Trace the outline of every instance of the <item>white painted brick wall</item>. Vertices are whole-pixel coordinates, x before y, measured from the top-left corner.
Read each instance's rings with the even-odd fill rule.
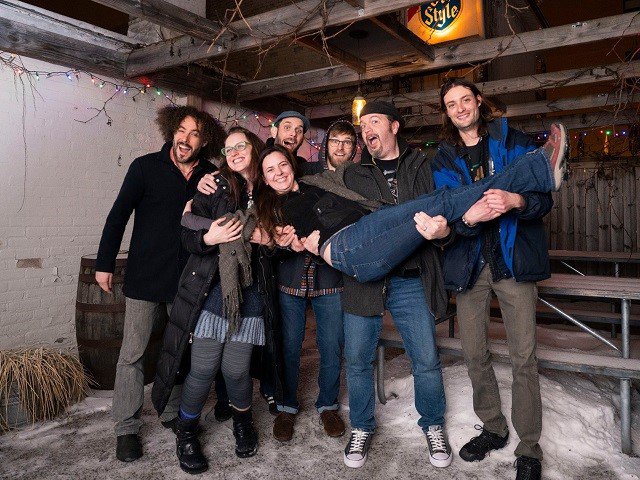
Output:
[[[136,157],[159,149],[162,142],[154,122],[157,109],[167,104],[167,100],[156,95],[139,96],[135,102],[119,93],[106,108],[114,121],[109,127],[103,115],[86,124],[79,122],[93,115],[91,108],[101,108],[105,100],[114,93],[113,87],[96,88],[86,75],[81,74],[79,82],[65,77],[45,78],[42,74],[33,93],[27,85],[23,101],[22,87],[14,82],[14,71],[0,67],[0,129],[3,138],[0,144],[0,349],[41,344],[75,347],[75,300],[81,255],[96,253],[104,222],[130,163]],[[66,68],[25,58],[26,68],[44,71],[66,71]],[[16,261],[25,258],[42,259],[42,268],[17,268]],[[126,250],[129,240],[130,228],[121,247]],[[25,111],[23,137],[23,107]]]

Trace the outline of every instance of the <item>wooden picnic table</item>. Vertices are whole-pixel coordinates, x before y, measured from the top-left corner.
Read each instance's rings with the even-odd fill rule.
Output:
[[[615,300],[621,302],[621,318],[622,344],[620,348],[545,299],[539,297],[540,301],[616,350],[617,356],[588,354],[567,350],[539,348],[537,353],[540,367],[610,376],[620,379],[621,399],[621,447],[623,453],[632,454],[631,435],[631,378],[640,378],[640,360],[630,358],[630,339],[629,334],[630,312],[629,300],[640,300],[640,279],[602,276],[584,276],[569,274],[552,274],[551,278],[537,283],[540,297],[549,295],[566,297]],[[377,392],[381,403],[386,403],[386,394],[384,388],[384,352],[386,346],[404,348],[400,335],[392,328],[383,328],[378,344],[377,359]],[[459,339],[438,337],[437,342],[440,353],[462,356],[462,347]],[[507,345],[500,345],[492,340],[491,351],[497,361],[510,361]]]
[[[539,295],[544,295],[620,300],[622,318],[621,323],[621,348],[619,352],[624,359],[630,358],[630,338],[629,331],[630,309],[630,300],[640,300],[640,279],[599,276],[586,276],[567,274],[554,274],[548,279],[537,283]],[[621,378],[621,424],[622,452],[628,454],[632,454],[631,439],[631,380],[627,378]],[[571,320],[570,316],[564,314],[561,310],[544,299],[539,300],[555,309],[561,315]],[[617,350],[617,348],[597,334],[589,332]],[[583,326],[581,328],[588,329]]]
[[[614,265],[614,276],[618,277],[620,270],[620,264],[635,263],[640,263],[640,253],[620,252],[577,251],[571,250],[549,250],[549,255],[551,260],[557,260],[570,269],[581,275],[583,274],[567,262],[575,261],[584,262],[611,263]]]

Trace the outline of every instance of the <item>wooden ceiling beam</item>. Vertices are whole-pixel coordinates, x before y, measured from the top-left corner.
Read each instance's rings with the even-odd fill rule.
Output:
[[[574,69],[487,82],[476,84],[484,96],[491,96],[537,90],[544,90],[570,86],[608,82],[640,76],[640,60],[636,61],[625,62],[579,69]],[[386,95],[371,94],[367,97],[391,101],[397,108],[412,107],[423,105],[439,107],[439,92],[436,88],[429,90],[399,94],[390,97]],[[351,103],[342,103],[308,108],[305,115],[311,119],[341,116],[351,108]]]
[[[321,42],[309,37],[304,37],[296,39],[296,43],[301,45],[323,55],[327,55],[332,59],[346,66],[359,73],[364,73],[366,70],[366,61],[363,60],[337,47],[332,46],[327,43],[324,44]]]
[[[344,66],[336,66],[245,83],[240,86],[239,95],[242,100],[314,88],[333,87],[386,76],[439,70],[470,65],[495,58],[546,50],[572,45],[581,45],[601,40],[640,35],[640,16],[636,11],[635,12],[529,32],[521,33],[515,36],[507,36],[446,46],[434,46],[436,60],[430,62],[416,56],[410,56],[390,64],[386,61],[368,62],[366,73],[360,76]]]
[[[413,49],[426,60],[431,61],[435,60],[435,52],[433,47],[417,36],[391,14],[386,14],[376,17],[372,17],[370,21],[396,39],[405,44]]]
[[[6,51],[70,68],[120,79],[125,78],[126,59],[134,44],[126,37],[74,19],[56,14],[15,0],[0,0],[0,50]],[[187,68],[182,67],[169,71],[160,71],[141,79],[133,78],[132,81],[147,83],[180,93],[198,94],[210,99],[231,101],[235,104],[237,91],[236,86],[226,82],[222,83],[219,77],[209,74],[206,70],[196,66]]]
[[[86,70],[97,74],[123,78],[124,77],[127,53],[133,48],[133,42],[128,42],[125,37],[89,24],[66,17],[14,0],[0,0],[0,50],[27,56],[73,69]]]
[[[602,112],[590,114],[579,114],[534,118],[510,119],[509,126],[530,134],[549,131],[551,124],[557,122],[561,122],[570,130],[585,130],[597,128],[612,127],[633,124],[638,115],[634,110],[622,110],[616,113]],[[428,130],[424,130],[414,133],[407,133],[406,138],[413,144],[423,143],[427,141],[439,141],[439,128],[433,128]]]
[[[355,8],[364,9],[365,7],[365,0],[344,0],[345,2]]]
[[[221,57],[231,53],[270,45],[286,39],[318,31],[331,26],[343,25],[415,5],[415,0],[368,0],[363,8],[354,8],[342,0],[303,0],[297,3],[232,22],[215,44],[203,41],[195,41],[193,37],[185,36],[148,46],[134,51],[129,57],[127,65],[127,75],[134,76],[210,58]],[[348,66],[347,71],[352,71]]]
[[[587,95],[579,97],[566,98],[550,101],[542,101],[520,104],[507,105],[507,111],[502,115],[509,118],[516,117],[528,117],[535,115],[565,111],[572,111],[576,110],[602,108],[612,106],[621,107],[623,109],[640,102],[640,94],[629,94],[625,93],[620,96],[612,94],[603,94]],[[412,128],[424,126],[435,126],[441,123],[441,113],[433,113],[435,114],[417,115],[411,116],[405,120],[405,124],[406,128]]]
[[[91,0],[94,2],[114,9],[134,17],[143,19],[155,24],[199,39],[211,41],[221,33],[221,26],[217,23],[164,0]]]

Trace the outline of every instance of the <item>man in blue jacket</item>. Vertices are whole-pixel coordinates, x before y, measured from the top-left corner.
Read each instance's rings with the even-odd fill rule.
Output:
[[[502,411],[498,387],[490,359],[488,335],[489,309],[492,292],[497,296],[506,329],[513,374],[512,397],[512,422],[521,441],[516,449],[518,480],[540,478],[542,453],[539,443],[542,413],[536,354],[536,323],[537,281],[549,278],[549,259],[542,219],[551,209],[553,203],[550,193],[520,195],[500,190],[490,190],[452,226],[457,239],[444,250],[444,271],[446,288],[456,293],[457,315],[463,351],[473,389],[474,411],[483,423],[482,432],[462,447],[459,454],[465,461],[480,461],[492,450],[504,447],[508,443],[509,429]],[[444,138],[433,161],[435,186],[452,188],[474,182],[501,170],[518,156],[535,148],[530,138],[523,133],[508,127],[506,118],[494,118],[490,108],[474,84],[463,79],[452,78],[443,85],[440,94]]]
[[[112,412],[117,440],[116,457],[128,463],[142,457],[142,448],[138,433],[142,423],[140,417],[144,396],[143,354],[150,338],[154,321],[166,319],[178,287],[178,281],[189,255],[182,247],[180,237],[182,212],[186,202],[193,197],[198,182],[204,174],[216,169],[208,160],[219,152],[226,134],[212,116],[191,106],[169,107],[160,110],[156,120],[165,143],[160,151],[137,158],[132,162],[106,221],[99,247],[96,266],[96,281],[104,291],[111,292],[115,262],[130,215],[135,211],[134,222],[123,289],[126,307],[123,338],[116,371]],[[170,426],[177,415],[180,397],[178,389],[160,418],[164,426]]]

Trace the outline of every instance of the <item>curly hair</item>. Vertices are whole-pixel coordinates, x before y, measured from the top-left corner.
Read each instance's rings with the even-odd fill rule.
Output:
[[[263,150],[260,155],[258,161],[258,176],[256,198],[256,211],[259,222],[261,226],[270,237],[274,239],[276,227],[283,225],[283,218],[279,196],[266,182],[263,169],[263,163],[267,156],[274,153],[279,153],[283,155],[293,169],[294,177],[298,179],[298,168],[295,156],[287,149],[279,145],[273,145]]]
[[[227,137],[234,133],[240,133],[244,135],[251,146],[251,159],[249,176],[255,187],[258,177],[258,160],[260,152],[265,148],[265,144],[256,134],[241,126],[235,126],[230,128]],[[228,164],[225,160],[220,167],[220,173],[226,178],[229,183],[230,190],[230,194],[234,199],[236,203],[239,203],[241,195],[241,188],[240,183],[235,173],[229,168]]]
[[[220,150],[224,146],[225,132],[216,119],[208,113],[191,106],[174,106],[170,105],[160,109],[157,115],[156,122],[159,127],[162,137],[165,142],[171,142],[182,121],[189,116],[194,118],[201,132],[203,142],[207,144],[201,148],[200,157],[206,159],[210,160],[219,155]]]
[[[444,96],[453,88],[457,86],[463,87],[471,91],[474,97],[481,96],[482,102],[479,107],[480,113],[480,123],[478,133],[482,136],[486,134],[487,130],[487,123],[495,118],[491,102],[484,98],[477,86],[473,83],[463,78],[453,77],[449,77],[442,85],[440,91],[440,107],[442,114],[442,131],[441,136],[446,142],[456,146],[461,147],[463,144],[459,131],[447,114],[447,110],[444,100]]]

